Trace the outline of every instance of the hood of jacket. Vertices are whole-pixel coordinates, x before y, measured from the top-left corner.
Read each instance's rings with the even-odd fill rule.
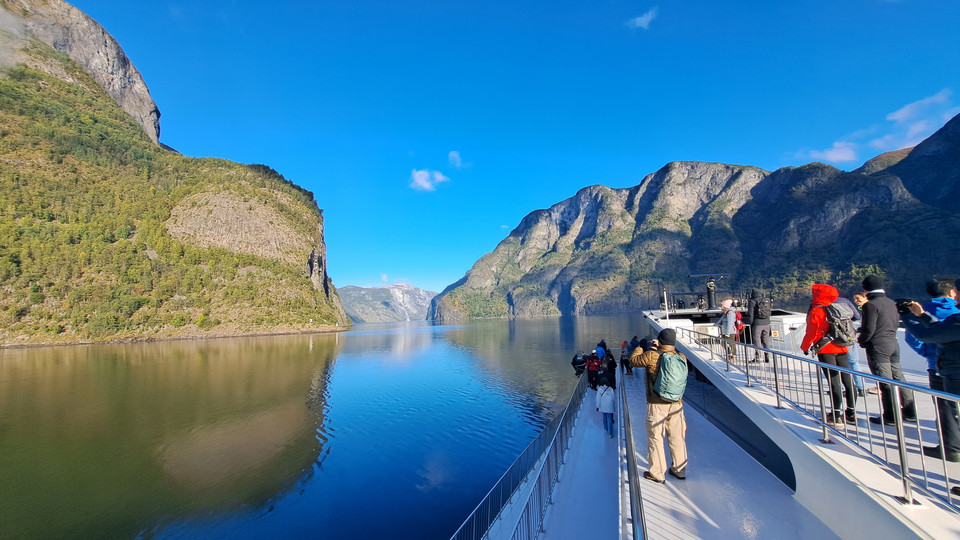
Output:
[[[763,292],[758,289],[752,289],[750,296],[751,299],[756,299],[763,298],[764,296]]]
[[[938,297],[930,300],[928,306],[925,306],[925,310],[931,313],[935,317],[941,321],[951,315],[958,312],[956,301],[948,297]],[[928,310],[927,307],[933,308]]]
[[[814,284],[812,287],[812,303],[816,306],[825,306],[834,302],[839,296],[838,290],[833,286],[825,284]]]

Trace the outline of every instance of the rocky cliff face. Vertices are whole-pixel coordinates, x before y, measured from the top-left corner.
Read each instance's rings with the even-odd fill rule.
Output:
[[[670,163],[632,188],[616,189],[593,185],[546,210],[531,212],[494,250],[477,261],[465,277],[434,298],[429,316],[441,322],[481,317],[525,317],[627,312],[657,306],[662,287],[672,291],[699,290],[703,281],[687,278],[690,274],[731,273],[721,285],[730,289],[760,287],[770,290],[782,303],[799,305],[808,300],[810,283],[827,280],[843,288],[855,288],[865,273],[882,273],[906,292],[916,292],[930,275],[960,270],[960,253],[949,247],[960,230],[960,215],[947,202],[956,197],[960,152],[957,118],[911,152],[892,153],[874,161],[860,172],[848,173],[820,163],[768,172],[758,168],[699,162]]]
[[[63,79],[65,74],[55,63],[36,62],[36,58],[15,54],[25,40],[36,39],[64,53],[88,72],[93,78],[142,128],[151,141],[158,144],[160,132],[160,113],[142,77],[115,39],[95,21],[76,8],[60,0],[1,0],[0,5],[0,27],[6,35],[6,46],[0,46],[0,53],[7,57],[3,65],[26,61],[29,66]]]
[[[423,290],[406,284],[398,284],[384,287],[368,288],[352,286],[341,287],[338,291],[345,310],[348,315],[353,322],[384,322],[425,320],[431,301],[437,293]]]
[[[0,346],[19,344],[320,331],[350,325],[328,276],[322,214],[313,196],[265,165],[241,165],[218,159],[195,159],[172,152],[143,136],[142,129],[89,72],[66,55],[37,40],[0,31],[0,50],[6,63],[0,81],[0,126],[4,135],[0,156],[0,226],[0,241]],[[5,2],[0,19],[8,28],[10,2]]]

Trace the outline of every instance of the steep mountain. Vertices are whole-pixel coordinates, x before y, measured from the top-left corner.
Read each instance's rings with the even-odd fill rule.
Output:
[[[6,57],[8,61],[0,62],[0,67],[8,67],[18,62],[61,78],[65,75],[56,62],[46,62],[34,55],[28,55],[18,52],[29,39],[35,39],[65,54],[84,69],[141,127],[150,140],[158,144],[160,131],[160,112],[139,72],[113,37],[96,22],[78,9],[61,0],[0,0],[0,34],[6,34],[0,40],[0,56]]]
[[[0,345],[278,332],[311,331],[350,324],[327,274],[322,213],[312,195],[268,167],[185,157],[161,147],[81,65],[38,39],[5,40],[15,58],[0,73]],[[2,5],[60,6],[59,2],[7,2]]]
[[[844,172],[819,162],[770,172],[751,167],[697,162],[670,163],[632,188],[588,187],[546,210],[531,212],[494,250],[477,261],[465,277],[434,298],[429,316],[439,321],[494,317],[526,317],[628,312],[657,306],[662,288],[677,292],[703,290],[703,280],[689,275],[728,273],[719,286],[733,291],[758,287],[771,291],[780,305],[800,307],[809,300],[809,284],[827,281],[852,292],[868,272],[887,276],[891,289],[906,294],[922,294],[922,283],[934,273],[960,273],[960,253],[952,245],[960,230],[960,216],[947,200],[958,187],[956,158],[960,155],[956,118],[905,156],[896,154],[873,162],[869,174]],[[914,186],[924,198],[920,200],[904,184]],[[874,170],[882,162],[894,164]]]
[[[406,284],[398,284],[389,286],[370,288],[351,286],[342,287],[337,290],[345,311],[353,322],[381,322],[425,320],[431,301],[438,293],[423,290]]]
[[[899,177],[907,189],[920,201],[935,207],[956,213],[960,199],[960,114],[949,121],[934,135],[919,144],[903,159],[887,168],[874,174],[887,174]]]

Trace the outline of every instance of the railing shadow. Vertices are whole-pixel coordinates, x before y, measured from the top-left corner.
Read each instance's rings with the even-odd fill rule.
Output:
[[[860,448],[902,481],[903,493],[898,499],[905,504],[914,504],[913,489],[919,489],[939,500],[955,512],[960,512],[960,487],[950,479],[945,451],[939,459],[924,456],[924,444],[936,443],[941,449],[945,448],[941,426],[944,421],[957,422],[957,418],[943,418],[943,410],[956,411],[960,398],[954,395],[821,362],[712,335],[688,328],[678,327],[678,337],[689,346],[697,347],[713,361],[723,361],[727,372],[736,371],[745,375],[745,386],[761,385],[771,390],[776,396],[776,408],[783,408],[785,403],[818,421],[822,431],[821,444],[833,444],[832,438],[840,438]],[[876,388],[875,396],[868,393],[855,398],[852,419],[836,412],[827,382],[835,375],[842,379],[862,377],[865,388]],[[933,405],[932,414],[916,406],[917,418],[906,418],[901,408],[902,396],[913,394],[916,405],[923,399],[929,399]],[[893,413],[892,423],[883,423],[882,402],[885,392]],[[936,471],[931,470],[929,460],[940,463]],[[841,396],[840,405],[845,412],[846,407]],[[879,417],[879,424],[870,417]]]

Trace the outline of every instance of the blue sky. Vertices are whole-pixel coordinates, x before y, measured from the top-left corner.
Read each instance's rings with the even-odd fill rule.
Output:
[[[691,0],[625,1],[586,0],[318,1],[179,0],[175,1],[77,0],[72,3],[99,22],[116,38],[143,75],[161,112],[161,141],[187,155],[266,164],[312,192],[324,210],[330,274],[336,286],[378,286],[402,281],[436,292],[462,277],[475,261],[492,250],[529,212],[554,205],[592,184],[630,188],[672,160],[698,160],[757,166],[769,170],[821,160],[848,171],[879,153],[915,144],[960,111],[960,3],[956,0],[798,0],[787,2]]]

